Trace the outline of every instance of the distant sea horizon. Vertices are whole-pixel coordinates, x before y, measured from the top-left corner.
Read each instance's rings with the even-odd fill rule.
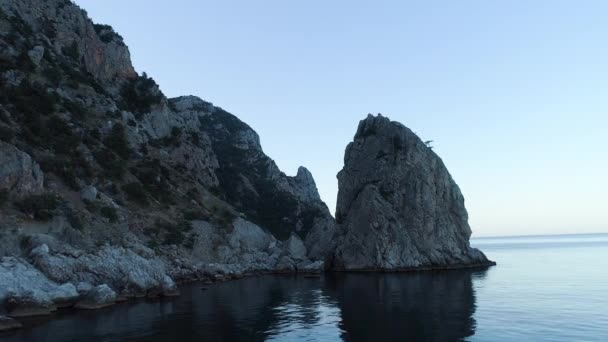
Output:
[[[473,233],[470,239],[472,240],[483,239],[491,239],[514,238],[528,238],[547,237],[556,236],[554,237],[565,236],[572,236],[595,235],[608,235],[608,231],[603,232],[594,232],[572,233],[558,233],[536,234],[528,234],[506,235],[482,235],[478,236]]]

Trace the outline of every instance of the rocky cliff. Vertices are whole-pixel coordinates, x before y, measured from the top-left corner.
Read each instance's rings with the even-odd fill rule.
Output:
[[[61,306],[100,307],[125,297],[175,295],[177,281],[224,279],[259,272],[320,271],[330,250],[335,221],[320,198],[311,174],[303,166],[294,177],[286,176],[263,151],[256,131],[230,113],[194,96],[167,99],[155,81],[145,73],[139,75],[131,64],[129,50],[121,36],[109,26],[93,23],[84,11],[68,0],[0,0],[0,314],[21,315],[47,313]]]
[[[440,158],[408,128],[381,115],[370,116],[361,121],[353,141],[346,148],[343,168],[338,175],[339,186],[336,219],[339,224],[337,246],[334,256],[333,267],[340,270],[400,270],[429,268],[448,268],[491,265],[490,261],[478,250],[470,247],[469,242],[471,232],[462,194]]]
[[[344,169],[339,173],[338,225],[321,199],[310,171],[301,166],[295,176],[286,176],[263,150],[257,132],[233,115],[193,95],[167,99],[152,77],[135,72],[124,39],[109,26],[93,23],[84,11],[68,0],[0,0],[0,330],[14,328],[20,324],[1,315],[21,316],[50,313],[60,307],[99,308],[130,297],[176,295],[176,283],[197,280],[216,281],[262,272],[319,272],[329,265],[338,270],[388,270],[489,265],[484,255],[467,244],[470,233],[462,196],[440,159],[408,129],[383,117],[371,117],[361,122],[354,142],[347,147]]]

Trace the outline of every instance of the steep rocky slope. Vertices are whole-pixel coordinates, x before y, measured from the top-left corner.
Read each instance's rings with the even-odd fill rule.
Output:
[[[408,128],[385,117],[369,115],[366,119],[361,121],[353,141],[346,148],[344,166],[338,175],[339,185],[336,218],[339,225],[337,246],[332,267],[343,270],[389,270],[481,266],[493,264],[478,250],[470,247],[469,242],[471,232],[462,194],[439,157]]]
[[[127,47],[120,36],[110,26],[94,24],[83,10],[68,0],[0,0],[0,258],[0,311],[20,315],[52,312],[55,308],[80,302],[79,307],[103,306],[119,297],[172,295],[176,292],[175,282],[199,279],[218,279],[256,272],[319,271],[331,247],[334,221],[318,194],[312,175],[304,167],[293,177],[286,176],[263,151],[257,134],[247,125],[222,109],[193,96],[167,99],[153,79],[134,70]]]

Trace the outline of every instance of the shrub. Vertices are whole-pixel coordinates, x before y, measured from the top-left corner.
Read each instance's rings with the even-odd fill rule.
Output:
[[[118,221],[118,216],[117,212],[115,208],[110,206],[105,206],[100,209],[100,214],[104,217],[108,219],[110,223],[114,223]]]
[[[120,43],[123,43],[123,37],[119,34],[114,31],[114,30],[111,25],[94,24],[94,28],[101,41],[105,43],[109,43],[114,40],[115,40]]]
[[[96,160],[104,169],[106,173],[110,178],[114,179],[119,180],[123,178],[126,171],[126,162],[119,157],[113,152],[106,148],[94,152],[94,156]]]
[[[157,83],[144,72],[140,77],[130,80],[126,83],[123,86],[120,93],[122,98],[121,105],[122,108],[135,114],[136,118],[141,119],[145,113],[150,112],[152,105],[158,104],[162,99],[162,93],[157,88]]]
[[[163,243],[167,245],[180,245],[184,242],[185,238],[185,234],[189,232],[193,229],[192,225],[190,221],[182,221],[176,225],[166,224],[163,226],[166,231],[165,238]]]
[[[62,75],[60,69],[55,66],[48,66],[43,69],[42,74],[44,77],[48,79],[50,83],[56,86],[59,85],[59,84],[62,79]]]
[[[23,114],[27,117],[44,115],[48,115],[54,112],[57,99],[46,91],[44,87],[38,83],[31,83],[25,79],[18,86],[9,90],[9,97],[19,113]]]
[[[41,140],[45,145],[47,144],[55,150],[59,154],[71,154],[80,143],[80,139],[75,135],[73,133],[67,122],[58,116],[52,115],[47,121],[40,135]]]
[[[0,207],[2,207],[8,200],[8,191],[6,190],[0,190]]]
[[[203,211],[199,210],[184,210],[182,213],[184,219],[189,221],[198,220],[205,220],[209,218],[209,215],[205,214]]]
[[[181,128],[177,127],[173,127],[171,131],[171,134],[163,139],[163,145],[167,147],[169,146],[173,146],[178,147],[180,144],[180,140],[182,133],[182,132]]]
[[[122,190],[126,193],[128,198],[142,205],[148,205],[149,203],[148,197],[146,192],[140,182],[132,182],[122,186]]]
[[[156,159],[151,160],[147,160],[138,164],[136,167],[131,168],[131,172],[137,176],[137,177],[143,184],[148,193],[161,202],[167,204],[173,204],[174,202],[170,184],[167,179],[169,174],[169,171],[161,165],[160,160]]]
[[[66,111],[72,115],[72,117],[80,120],[84,120],[88,115],[88,111],[81,103],[65,99],[64,98],[62,105],[65,109]]]
[[[71,226],[75,229],[81,231],[84,229],[84,224],[82,219],[80,215],[76,212],[70,209],[65,211],[66,217]]]
[[[46,220],[51,219],[54,215],[57,208],[62,204],[62,200],[59,196],[52,194],[31,195],[15,203],[18,209],[24,213],[32,215],[35,219],[40,220]]]
[[[39,160],[40,166],[45,173],[52,173],[60,177],[64,182],[67,185],[72,189],[77,191],[81,188],[78,182],[78,178],[88,180],[94,175],[93,169],[83,154],[79,151],[75,151],[68,156],[52,157]]]
[[[132,152],[126,137],[126,132],[125,128],[121,123],[115,123],[110,133],[104,140],[104,144],[118,155],[124,159],[128,159]]]

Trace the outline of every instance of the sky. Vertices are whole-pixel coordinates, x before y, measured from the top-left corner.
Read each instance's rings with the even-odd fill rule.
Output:
[[[298,1],[104,0],[76,0],[96,22],[110,24],[126,39],[136,69],[153,77],[167,96],[196,95],[238,116],[260,134],[263,149],[287,175],[294,175],[301,164],[313,172],[321,197],[334,212],[337,193],[337,173],[342,167],[345,146],[352,140],[359,121],[369,113],[380,113],[411,128],[424,140],[434,140],[435,151],[441,157],[464,194],[474,236],[488,236],[608,232],[608,43],[608,1],[520,1],[451,0],[409,1]]]

